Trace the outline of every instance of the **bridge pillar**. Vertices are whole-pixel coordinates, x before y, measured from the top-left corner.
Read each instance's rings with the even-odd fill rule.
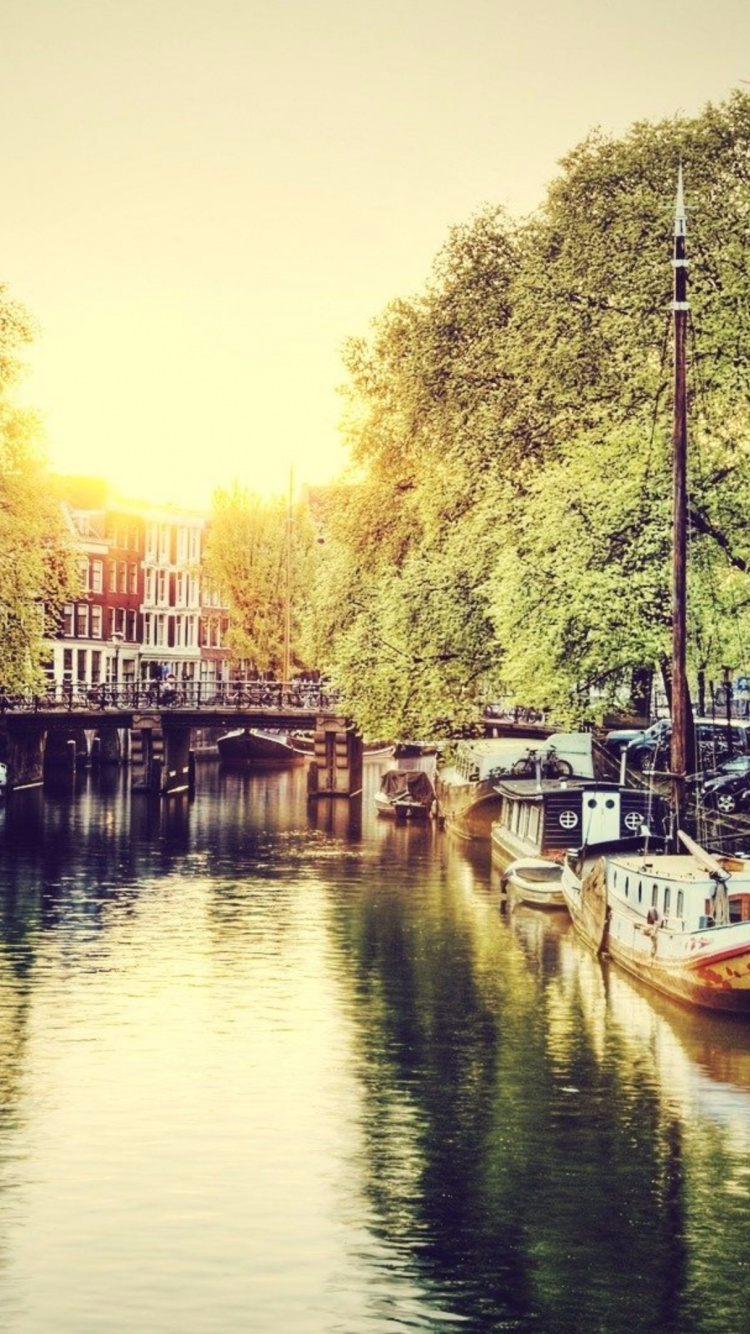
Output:
[[[41,785],[43,781],[45,729],[43,725],[26,724],[21,727],[8,726],[6,751],[9,774],[9,784],[12,789],[18,789]]]
[[[123,759],[121,736],[121,731],[114,725],[102,726],[97,728],[95,740],[99,742],[96,748],[96,756],[100,764],[120,764]]]
[[[176,727],[170,724],[164,731],[164,762],[162,772],[161,792],[166,795],[191,789],[194,785],[194,770],[191,775],[191,754],[190,750],[191,730],[189,726]]]
[[[316,722],[313,759],[308,770],[308,794],[310,798],[338,796],[352,797],[362,792],[362,763],[363,747],[361,737],[355,733],[345,718],[318,718]]]
[[[71,765],[71,756],[73,756],[72,764],[85,766],[89,753],[86,732],[83,727],[57,727],[48,729],[44,751],[44,769],[60,768],[67,771]]]
[[[159,713],[139,713],[133,715],[133,723],[131,737],[131,786],[133,791],[160,792],[162,787],[162,772],[164,757],[164,736]]]

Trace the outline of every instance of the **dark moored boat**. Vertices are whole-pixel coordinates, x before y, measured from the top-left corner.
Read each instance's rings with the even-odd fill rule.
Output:
[[[227,764],[240,766],[255,765],[288,765],[304,761],[306,757],[305,752],[295,746],[293,736],[289,733],[250,728],[240,728],[232,731],[218,738],[217,745],[221,760]]]
[[[375,797],[375,803],[378,814],[395,816],[397,818],[424,818],[430,815],[434,805],[435,795],[432,784],[427,774],[419,770],[397,770],[387,770],[382,778],[380,787]]]

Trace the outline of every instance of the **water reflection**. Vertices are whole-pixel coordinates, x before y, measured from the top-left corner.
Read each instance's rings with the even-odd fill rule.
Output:
[[[432,824],[399,824],[376,817],[372,802],[381,766],[366,765],[362,801],[308,804],[304,771],[244,776],[201,765],[197,796],[164,803],[131,793],[116,770],[77,778],[74,786],[15,795],[0,816],[4,892],[0,906],[0,1318],[15,1331],[103,1329],[342,1332],[438,1329],[445,1331],[721,1331],[745,1328],[748,1293],[743,1250],[749,1222],[750,1028],[662,1003],[581,948],[564,916],[501,904],[486,849],[449,840]]]

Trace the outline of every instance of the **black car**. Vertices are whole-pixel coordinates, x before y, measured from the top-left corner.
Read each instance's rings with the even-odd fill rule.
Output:
[[[641,770],[655,766],[662,757],[668,755],[671,735],[671,723],[669,719],[659,719],[648,728],[635,736],[625,745],[627,766]]]
[[[722,814],[729,814],[750,808],[750,755],[742,754],[727,760],[719,767],[721,771],[703,782],[701,790],[703,804]]]
[[[671,725],[670,720],[660,720],[644,733],[643,737],[628,744],[626,754],[628,766],[646,772],[659,769],[668,770],[670,761]],[[726,722],[700,719],[695,721],[695,733],[698,752],[698,769],[716,770],[729,755],[729,745]],[[748,733],[747,724],[734,720],[731,725],[731,736],[732,752],[743,755],[748,749]]]

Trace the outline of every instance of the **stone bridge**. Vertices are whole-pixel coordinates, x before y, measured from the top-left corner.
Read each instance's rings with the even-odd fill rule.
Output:
[[[197,705],[183,699],[168,704],[115,698],[94,706],[90,700],[62,705],[38,700],[9,703],[0,711],[0,758],[7,762],[12,790],[42,784],[46,762],[73,771],[79,762],[130,763],[133,789],[168,796],[194,787],[193,733],[197,729],[231,730],[242,727],[313,732],[315,742],[309,776],[310,796],[351,796],[362,790],[362,742],[349,721],[332,707],[322,708],[320,698],[300,706],[216,702]]]

